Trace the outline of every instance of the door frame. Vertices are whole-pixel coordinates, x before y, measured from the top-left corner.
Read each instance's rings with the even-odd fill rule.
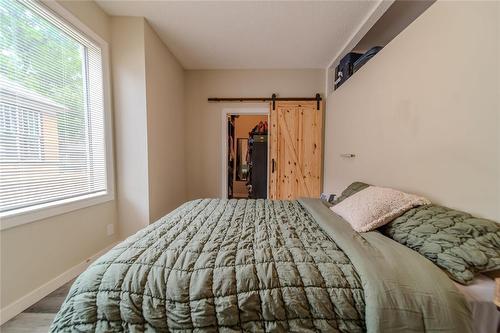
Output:
[[[227,161],[228,151],[228,140],[227,119],[228,115],[266,115],[268,119],[268,123],[269,125],[270,108],[268,104],[258,107],[228,108],[224,108],[221,113],[221,145],[222,149],[221,162],[220,168],[221,172],[220,193],[221,198],[227,199],[228,193],[227,189],[228,189]],[[267,171],[267,189],[269,186],[269,142],[268,140],[267,151],[268,160]],[[269,198],[269,192],[268,195]]]

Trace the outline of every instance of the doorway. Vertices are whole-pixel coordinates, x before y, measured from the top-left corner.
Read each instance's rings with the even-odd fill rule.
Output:
[[[268,122],[269,108],[258,108],[256,109],[225,109],[223,112],[223,142],[222,187],[222,198],[228,198],[243,199],[247,198],[258,199],[266,199],[268,196],[268,156],[269,152],[268,135]]]

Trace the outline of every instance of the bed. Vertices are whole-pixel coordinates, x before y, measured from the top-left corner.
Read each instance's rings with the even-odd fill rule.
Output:
[[[95,262],[76,280],[51,327],[51,332],[193,332],[238,332],[242,331],[307,332],[472,332],[471,310],[464,296],[441,270],[419,254],[377,232],[357,233],[319,200],[307,199],[291,201],[201,199],[185,203],[171,213],[125,240]]]
[[[456,286],[465,297],[470,306],[472,312],[473,330],[478,333],[482,332],[486,333],[491,332],[500,332],[500,312],[492,301],[495,294],[495,281],[491,278],[485,275],[480,275],[469,285],[465,286],[459,283],[455,283]]]

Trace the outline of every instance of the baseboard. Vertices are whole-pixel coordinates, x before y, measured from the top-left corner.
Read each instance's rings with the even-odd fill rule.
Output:
[[[0,326],[43,298],[73,279],[83,272],[91,263],[110,250],[117,243],[114,243],[78,264],[41,286],[17,300],[6,306],[0,310]]]

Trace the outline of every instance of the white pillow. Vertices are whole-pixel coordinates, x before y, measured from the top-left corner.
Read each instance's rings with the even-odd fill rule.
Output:
[[[374,186],[370,186],[347,198],[338,204],[329,208],[335,213],[339,215],[351,224],[352,228],[358,232],[366,232],[377,228],[386,224],[410,209],[422,205],[426,205],[431,203],[428,199],[388,188]]]

